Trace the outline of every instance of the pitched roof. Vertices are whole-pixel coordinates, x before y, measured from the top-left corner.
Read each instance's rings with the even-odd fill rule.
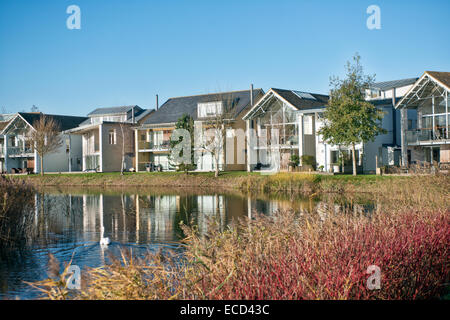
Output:
[[[175,123],[184,114],[189,114],[194,120],[198,120],[197,111],[197,107],[199,103],[222,101],[232,99],[235,103],[234,107],[232,111],[234,117],[240,114],[250,103],[250,90],[244,90],[242,91],[238,91],[218,93],[180,97],[170,98],[150,117],[142,124],[146,125]],[[254,89],[253,92],[254,97],[256,97],[260,94],[264,94],[263,89]]]
[[[8,125],[10,121],[14,118],[15,114],[0,114],[0,132]]]
[[[444,85],[449,89],[450,89],[450,72],[444,72],[430,71],[424,71],[432,77],[443,84]]]
[[[328,103],[329,96],[325,95],[306,92],[301,91],[291,90],[272,88],[272,90],[283,98],[288,102],[299,110],[304,109],[308,109],[313,107],[317,107],[325,105]]]
[[[88,116],[98,116],[102,115],[121,114],[127,113],[130,112],[134,107],[135,113],[137,113],[143,110],[143,109],[136,105],[131,105],[129,106],[122,106],[112,107],[98,108],[89,113]]]
[[[67,130],[76,127],[81,123],[87,119],[86,117],[69,116],[61,115],[55,115],[45,114],[45,116],[52,118],[57,122],[59,123],[61,132],[62,131]],[[24,118],[32,127],[34,122],[39,120],[43,114],[44,113],[29,113],[19,112],[18,114]]]
[[[384,91],[395,88],[403,87],[409,85],[414,84],[419,78],[415,77],[417,78],[411,78],[396,80],[380,82],[374,83],[372,86],[373,89],[378,89]]]

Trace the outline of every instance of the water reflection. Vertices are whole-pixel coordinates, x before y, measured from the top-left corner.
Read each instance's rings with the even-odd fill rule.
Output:
[[[54,254],[59,261],[66,263],[71,260],[83,270],[86,266],[94,267],[106,264],[109,253],[118,254],[121,248],[132,248],[134,253],[141,254],[162,248],[180,249],[180,239],[184,238],[180,223],[196,225],[201,234],[208,232],[208,220],[214,218],[222,230],[234,220],[245,217],[252,217],[256,212],[269,215],[278,210],[291,209],[305,213],[316,213],[325,219],[327,215],[340,212],[344,209],[351,212],[368,213],[375,209],[372,202],[355,203],[346,199],[320,200],[316,198],[289,196],[246,195],[232,192],[213,192],[205,190],[148,190],[74,189],[64,190],[47,188],[36,194],[33,226],[30,230],[31,242],[26,246],[18,248],[0,250],[0,298],[12,297],[29,298],[37,298],[37,293],[21,281],[35,281],[45,278],[48,258],[48,252]],[[99,245],[102,227],[104,227],[104,236],[111,238],[111,244],[106,247]]]

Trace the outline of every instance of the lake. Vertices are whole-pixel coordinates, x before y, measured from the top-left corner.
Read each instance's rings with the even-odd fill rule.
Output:
[[[25,244],[9,249],[0,249],[0,299],[31,299],[39,297],[39,292],[24,283],[47,278],[48,253],[52,253],[63,265],[73,259],[72,264],[80,266],[82,272],[85,267],[97,267],[107,263],[109,254],[117,255],[123,247],[138,255],[162,249],[182,250],[181,240],[184,236],[179,224],[184,223],[197,226],[200,233],[207,233],[209,219],[217,219],[221,229],[225,228],[237,219],[251,217],[258,213],[269,215],[281,209],[291,209],[304,213],[325,215],[325,211],[330,212],[330,206],[337,212],[347,209],[370,214],[375,207],[372,201],[364,200],[356,203],[345,199],[336,200],[284,195],[273,196],[249,194],[219,190],[191,189],[130,188],[125,189],[77,188],[45,188],[35,194],[35,208],[29,232],[30,240]],[[111,244],[105,248],[99,245],[102,227],[104,227],[104,236],[110,238]]]

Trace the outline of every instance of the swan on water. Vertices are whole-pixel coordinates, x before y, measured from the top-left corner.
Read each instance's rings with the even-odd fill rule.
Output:
[[[101,230],[101,234],[100,245],[102,245],[106,246],[110,244],[110,240],[109,237],[103,237],[104,235],[104,228],[102,225]]]

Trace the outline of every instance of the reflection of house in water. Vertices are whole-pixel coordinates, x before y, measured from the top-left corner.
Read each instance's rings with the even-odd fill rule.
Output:
[[[340,203],[328,201],[318,201],[315,207],[315,211],[317,212],[323,222],[330,214],[335,215],[345,214],[370,216],[375,209],[375,205],[372,203],[364,203],[348,202]]]
[[[137,196],[136,229],[142,234],[143,232],[148,240],[179,240],[175,238],[175,229],[180,220],[188,224],[193,217],[195,223],[199,226],[200,233],[207,232],[207,222],[210,217],[219,218],[221,228],[225,222],[225,208],[223,195],[201,195],[191,196],[169,195],[152,195],[150,196]]]
[[[134,196],[122,195],[85,194],[83,197],[83,232],[100,232],[101,226],[104,226],[105,230],[105,234],[111,235],[115,239],[123,241],[129,241],[128,236],[130,232],[134,232],[133,224],[129,220],[134,218],[134,210]]]
[[[38,230],[42,230],[44,235],[50,233],[57,235],[67,232],[73,232],[73,225],[81,225],[81,220],[82,216],[78,213],[82,212],[83,200],[81,196],[76,196],[65,194],[48,194],[44,195],[37,193],[35,195],[35,215],[34,226]]]
[[[224,196],[216,194],[214,195],[202,195],[197,197],[198,215],[198,220],[197,222],[200,234],[204,234],[208,229],[208,223],[209,219],[218,219],[217,221],[219,224],[221,229],[223,228],[226,222],[225,219],[225,211]]]
[[[175,217],[179,209],[179,204],[180,196],[176,195],[136,195],[136,241],[139,241],[140,233],[146,232],[146,238],[149,240],[174,240],[172,237],[174,230]]]

